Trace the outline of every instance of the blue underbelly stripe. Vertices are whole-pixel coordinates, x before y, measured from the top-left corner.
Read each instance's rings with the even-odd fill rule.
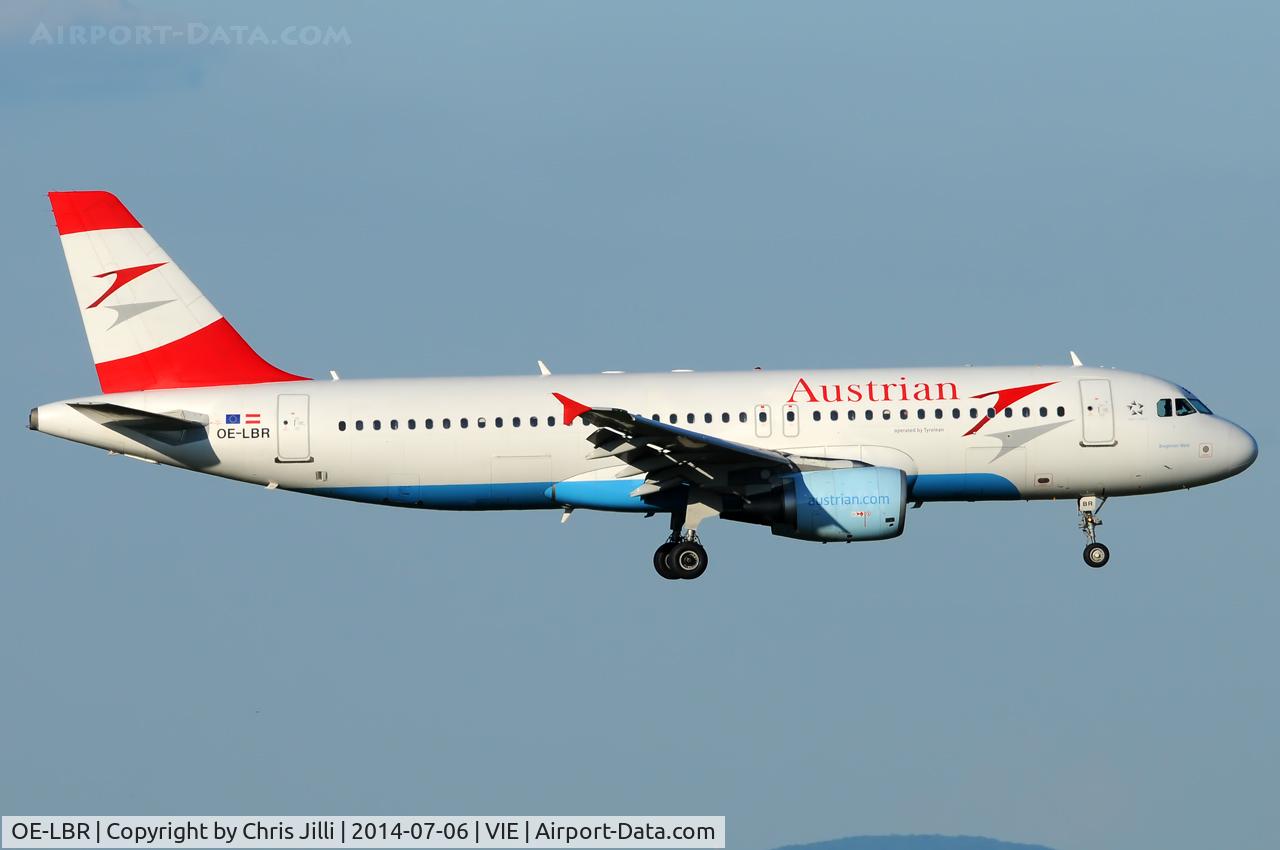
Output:
[[[548,509],[570,506],[603,510],[644,512],[670,510],[676,492],[643,498],[630,497],[638,483],[637,479],[621,481],[577,481],[554,484],[549,482],[417,485],[403,487],[391,485],[298,488],[299,492],[321,496],[362,502],[437,509],[469,510]],[[990,473],[955,473],[951,474],[925,474],[908,477],[910,499],[914,501],[954,501],[1019,499],[1023,498],[1013,483],[1004,477]]]
[[[953,501],[1022,499],[1016,485],[1004,477],[993,473],[950,473],[946,474],[924,474],[908,477],[908,486],[910,498],[915,501]]]

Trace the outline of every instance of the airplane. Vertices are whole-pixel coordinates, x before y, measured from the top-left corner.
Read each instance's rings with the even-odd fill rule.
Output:
[[[578,509],[668,515],[670,533],[654,554],[653,567],[665,579],[696,579],[709,564],[698,530],[708,517],[765,526],[775,535],[822,543],[887,540],[904,534],[908,509],[928,502],[1075,499],[1088,567],[1104,567],[1111,553],[1097,538],[1098,514],[1107,498],[1197,487],[1239,474],[1256,460],[1258,444],[1244,428],[1216,415],[1189,389],[1150,375],[1084,366],[1075,354],[1062,366],[750,370],[738,372],[558,375],[539,362],[538,375],[404,379],[314,380],[279,369],[259,356],[115,196],[102,190],[48,193],[102,393],[40,405],[29,412],[29,429],[145,461],[305,494],[390,506],[447,510],[558,510],[565,521]]]

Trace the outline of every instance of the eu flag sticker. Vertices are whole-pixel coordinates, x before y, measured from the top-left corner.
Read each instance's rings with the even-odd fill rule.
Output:
[[[240,414],[225,414],[225,424],[230,425],[239,425],[241,420]]]

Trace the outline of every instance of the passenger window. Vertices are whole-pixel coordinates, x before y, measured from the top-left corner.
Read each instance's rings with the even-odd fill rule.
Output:
[[[519,428],[521,424],[521,420],[518,416],[516,417],[512,417],[511,423],[513,428]]]
[[[815,422],[820,421],[821,417],[820,411],[814,410],[812,416],[812,417]]]
[[[339,421],[338,426],[338,431],[345,431],[347,426],[345,421]]]
[[[434,425],[434,421],[429,418],[424,420],[424,428],[429,430],[433,429]]]
[[[1065,407],[1061,406],[1057,406],[1057,417],[1061,417],[1065,416]]]
[[[786,420],[789,422],[795,421],[796,415],[794,410],[788,409],[785,413]]]
[[[407,426],[409,430],[414,430],[416,427],[416,421],[412,418],[407,421]]]
[[[925,409],[921,408],[917,410],[917,418],[922,420],[926,418],[926,413]]]
[[[971,419],[978,419],[978,412],[976,408],[970,408],[969,415]]]
[[[1039,417],[1043,418],[1047,417],[1048,411],[1046,407],[1043,406],[1039,408]]]
[[[538,418],[535,416],[529,418],[529,427],[538,427]]]
[[[869,409],[865,411],[865,420],[872,420],[874,416],[874,412]]]
[[[363,420],[355,420],[355,427],[357,431],[362,431],[364,427]]]
[[[721,418],[722,418],[722,422],[726,424],[730,422],[730,414],[727,412],[723,412]]]
[[[503,421],[502,417],[495,417],[494,424],[495,428],[503,428]]]
[[[710,424],[713,420],[713,415],[709,412],[704,413],[704,423]]]
[[[373,430],[381,430],[381,421],[378,419],[374,419],[372,423]]]
[[[1022,407],[1022,416],[1025,418],[1029,418],[1031,415],[1031,411],[1029,407]]]
[[[398,420],[392,419],[389,424],[391,430],[398,430]]]
[[[942,409],[938,408],[935,411],[935,419],[942,419],[944,415]]]
[[[767,413],[763,410],[758,413],[758,421],[762,423],[767,422]]]
[[[676,424],[678,420],[677,414],[673,413],[669,415],[669,420],[670,424]]]
[[[909,414],[907,409],[900,409],[900,419],[904,420],[908,419]]]
[[[832,409],[829,414],[831,421],[838,421],[838,411]]]
[[[467,418],[460,418],[459,423],[459,427],[464,429],[468,428],[469,423]]]
[[[953,408],[952,413],[952,418],[958,420],[961,416],[961,412],[959,408]]]
[[[986,415],[988,419],[994,418],[996,414],[995,408],[988,408]]]
[[[741,411],[739,414],[739,419],[740,423],[745,423],[749,420],[745,411]]]
[[[1174,400],[1175,402],[1175,411],[1177,416],[1191,415],[1197,412],[1193,406],[1184,398],[1178,398]]]
[[[882,413],[882,418],[885,420],[890,420],[892,415],[890,409],[885,409]]]
[[[482,417],[478,418],[476,423],[478,428],[482,429],[486,427],[486,419]]]
[[[695,421],[695,415],[692,413],[686,413],[686,420],[687,424],[693,424]]]
[[[554,427],[556,423],[556,420],[554,416],[548,416],[547,419],[547,427]]]
[[[848,412],[848,420],[852,421],[856,420],[857,416],[856,411],[851,408]]]
[[[450,419],[446,418],[442,420],[442,428],[447,429],[451,429],[451,423]]]
[[[1006,418],[1012,418],[1014,412],[1013,408],[1009,407],[1004,409],[1004,414]]]

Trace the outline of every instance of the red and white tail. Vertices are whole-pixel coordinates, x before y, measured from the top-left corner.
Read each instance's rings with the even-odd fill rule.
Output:
[[[116,197],[104,191],[48,193],[103,393],[156,389],[306,380],[275,368],[259,356],[150,236]]]

